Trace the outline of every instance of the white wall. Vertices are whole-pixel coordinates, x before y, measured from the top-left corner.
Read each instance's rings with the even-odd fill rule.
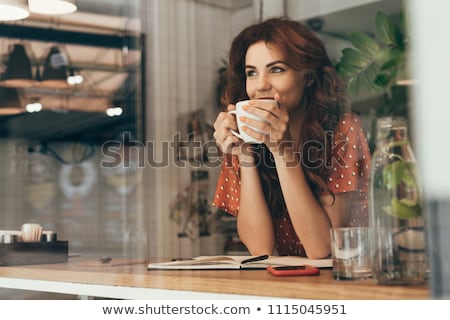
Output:
[[[291,18],[299,20],[304,20],[306,19],[328,14],[339,11],[352,8],[353,7],[365,5],[376,2],[378,2],[381,0],[338,0],[340,1],[332,0],[307,1],[297,0],[286,0],[286,10]]]
[[[450,70],[450,44],[442,30],[450,30],[450,23],[448,16],[450,9],[450,2],[442,0],[433,0],[426,3],[422,1],[412,1],[410,9],[412,23],[411,25],[412,33],[411,43],[413,47],[413,55],[412,59],[414,75],[417,80],[416,90],[413,90],[414,104],[414,121],[416,128],[415,137],[417,153],[423,172],[424,186],[430,196],[437,198],[450,198],[450,168],[449,164],[450,150],[446,145],[448,138],[447,128],[450,115],[450,105],[448,93],[448,78]]]

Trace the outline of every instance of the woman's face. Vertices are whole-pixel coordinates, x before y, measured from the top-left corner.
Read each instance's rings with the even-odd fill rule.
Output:
[[[279,103],[288,110],[292,110],[298,106],[302,98],[305,86],[305,80],[303,71],[297,71],[291,68],[286,64],[283,56],[278,48],[268,45],[262,41],[254,44],[249,47],[246,53],[245,62],[246,84],[246,92],[251,99],[269,98],[273,98],[276,93],[281,97]]]

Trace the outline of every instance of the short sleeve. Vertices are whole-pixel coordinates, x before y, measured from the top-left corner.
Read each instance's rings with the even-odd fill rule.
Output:
[[[355,191],[363,192],[367,192],[370,164],[370,152],[364,131],[360,120],[355,114],[345,114],[340,120],[337,129],[334,134],[333,141],[332,159],[331,163],[332,167],[330,176],[328,177],[327,186],[334,194],[339,193]]]
[[[235,156],[226,155],[222,164],[221,172],[220,172],[212,205],[231,214],[235,216],[238,214],[239,208],[240,183],[239,168],[239,159]]]

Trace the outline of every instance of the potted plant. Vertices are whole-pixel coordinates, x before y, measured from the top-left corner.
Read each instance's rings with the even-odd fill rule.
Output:
[[[377,93],[381,93],[384,97],[384,103],[376,109],[376,116],[405,116],[407,95],[406,88],[401,82],[408,72],[407,58],[408,54],[403,15],[400,16],[399,23],[395,24],[385,13],[378,11],[375,20],[375,36],[373,37],[362,32],[353,32],[349,35],[351,43],[354,47],[345,48],[342,52],[342,56],[336,66],[337,71],[347,82],[348,93],[352,96],[357,96],[360,92]]]

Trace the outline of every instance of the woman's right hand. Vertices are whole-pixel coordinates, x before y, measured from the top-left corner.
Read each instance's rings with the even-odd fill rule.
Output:
[[[235,115],[227,112],[221,112],[217,117],[214,126],[215,131],[213,135],[221,151],[225,154],[230,154],[238,156],[239,160],[241,164],[245,163],[251,166],[253,166],[254,161],[252,145],[244,142],[240,139],[231,133],[230,130],[238,131]],[[235,105],[229,104],[227,110],[231,111],[236,109]]]
[[[239,155],[240,151],[239,145],[241,145],[242,141],[231,133],[229,129],[237,131],[237,124],[236,120],[235,115],[231,114],[227,112],[220,112],[217,117],[214,123],[214,128],[215,130],[213,135],[216,141],[216,143],[224,154],[230,154]],[[227,109],[228,111],[235,110],[235,105],[229,104]]]

